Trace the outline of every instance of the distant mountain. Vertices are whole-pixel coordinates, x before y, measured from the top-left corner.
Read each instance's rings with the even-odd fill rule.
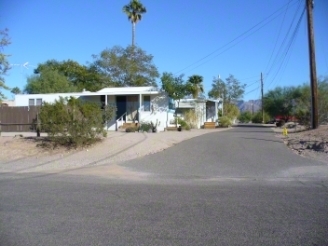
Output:
[[[240,100],[238,101],[237,102],[237,107],[239,108],[240,112],[244,112],[246,111],[253,112],[257,112],[261,110],[261,100],[252,100],[246,101]]]

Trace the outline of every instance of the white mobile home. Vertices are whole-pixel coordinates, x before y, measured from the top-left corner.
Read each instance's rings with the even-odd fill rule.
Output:
[[[53,103],[61,97],[65,98],[72,97],[79,98],[82,100],[95,102],[102,106],[110,104],[116,106],[117,110],[114,119],[110,122],[108,122],[108,130],[116,130],[124,122],[149,122],[158,123],[158,130],[163,132],[166,127],[174,124],[175,109],[177,106],[177,101],[170,100],[166,93],[162,92],[157,88],[153,87],[115,87],[113,88],[105,88],[96,92],[85,91],[78,93],[65,93],[43,94],[21,94],[15,95],[15,106],[35,106],[42,105],[42,102]],[[216,121],[217,117],[218,101],[213,100],[185,99],[180,101],[179,106],[179,110],[188,109],[193,109],[197,111],[199,116],[198,125],[199,129],[205,121]]]

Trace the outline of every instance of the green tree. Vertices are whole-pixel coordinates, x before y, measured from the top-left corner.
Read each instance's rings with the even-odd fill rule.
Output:
[[[241,84],[233,75],[229,75],[225,82],[218,77],[213,79],[212,88],[207,95],[211,98],[217,99],[222,97],[224,105],[226,104],[224,103],[230,103],[228,104],[234,103],[243,96],[245,89],[246,84]]]
[[[171,99],[178,101],[178,105],[177,110],[179,109],[180,100],[184,98],[188,93],[187,87],[186,84],[183,79],[183,75],[178,76],[176,77],[171,73],[164,72],[162,76],[161,75],[162,90],[166,92]]]
[[[200,93],[202,93],[204,92],[203,83],[203,77],[199,75],[192,75],[194,76],[190,76],[187,81],[187,91],[191,94],[194,99],[198,97]]]
[[[322,78],[322,77],[318,79],[318,107],[319,113],[318,111],[319,117],[319,123],[328,123],[328,78],[327,76]]]
[[[247,123],[251,121],[252,117],[252,113],[250,111],[247,111],[243,112],[239,115],[238,120],[242,123]]]
[[[69,82],[65,76],[61,74],[57,71],[55,70],[45,69],[38,75],[33,75],[29,77],[28,77],[26,86],[25,87],[24,92],[31,94],[54,93],[59,93],[76,92],[77,88]]]
[[[227,102],[229,103],[233,103],[240,99],[243,95],[245,90],[245,84],[241,84],[233,75],[229,75],[228,79],[227,77],[226,80],[226,90],[227,96],[226,94]]]
[[[181,99],[182,99],[186,96],[188,92],[187,87],[183,79],[183,75],[178,76],[176,77],[171,73],[164,72],[161,78],[162,86],[162,90],[166,92],[171,99],[179,101],[178,102],[178,107],[179,109],[179,104]]]
[[[153,63],[153,55],[147,55],[145,51],[138,47],[128,46],[127,48],[123,48],[119,46],[116,46],[111,49],[106,49],[101,52],[99,56],[93,55],[94,61],[93,65],[97,71],[111,79],[112,82],[117,86],[156,86],[156,79],[160,76],[156,67]]]
[[[264,109],[271,117],[275,117],[280,116],[284,119],[285,122],[288,122],[290,118],[293,114],[296,107],[297,101],[299,106],[302,99],[302,92],[301,87],[278,87],[269,91],[264,95]]]
[[[219,78],[214,78],[212,84],[212,89],[208,92],[208,96],[211,98],[216,99],[222,98],[225,102],[226,100],[227,90],[226,85],[224,81],[218,77]]]
[[[110,79],[102,74],[92,65],[88,67],[80,64],[78,62],[71,60],[58,61],[56,60],[50,60],[38,65],[34,72],[36,74],[41,74],[45,70],[51,70],[56,71],[61,74],[65,76],[68,81],[75,87],[77,88],[77,91],[81,91],[85,89],[89,91],[96,91],[101,89],[105,87],[113,86],[113,83],[111,83]]]
[[[11,93],[15,95],[20,94],[21,94],[21,90],[17,87],[15,87],[11,89]]]
[[[135,27],[137,22],[141,21],[142,17],[142,14],[146,13],[147,10],[146,9],[139,0],[131,0],[129,4],[128,4],[123,7],[123,11],[127,16],[129,20],[132,24],[132,46],[136,45],[135,44]]]
[[[295,115],[298,120],[303,124],[310,126],[311,114],[311,89],[309,84],[305,84],[297,88],[300,92],[300,97],[296,98],[295,103]],[[328,122],[328,96],[327,98],[328,92],[328,77],[318,77],[318,108],[319,124],[326,122]]]
[[[8,59],[9,55],[4,53],[3,54],[4,47],[8,46],[11,43],[10,40],[8,33],[8,29],[3,29],[5,30],[0,30],[0,98],[0,102],[4,99],[6,98],[2,92],[1,91],[2,90],[9,90],[9,87],[5,85],[5,80],[3,76],[6,75],[7,71],[10,69],[10,65]]]

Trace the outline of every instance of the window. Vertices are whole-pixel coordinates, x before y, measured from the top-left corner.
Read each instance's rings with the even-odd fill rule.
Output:
[[[33,99],[29,99],[29,106],[35,106],[35,100]]]
[[[36,99],[36,106],[41,106],[42,104],[42,99]]]
[[[150,96],[144,96],[143,99],[143,103],[144,111],[150,111]]]
[[[169,108],[170,110],[174,110],[175,108],[175,101],[171,98],[169,98]]]

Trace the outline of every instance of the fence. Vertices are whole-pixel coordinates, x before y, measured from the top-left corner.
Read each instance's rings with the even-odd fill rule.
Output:
[[[23,132],[36,131],[35,129],[36,117],[38,112],[40,108],[39,106],[32,106],[28,107],[0,107],[0,132]]]

